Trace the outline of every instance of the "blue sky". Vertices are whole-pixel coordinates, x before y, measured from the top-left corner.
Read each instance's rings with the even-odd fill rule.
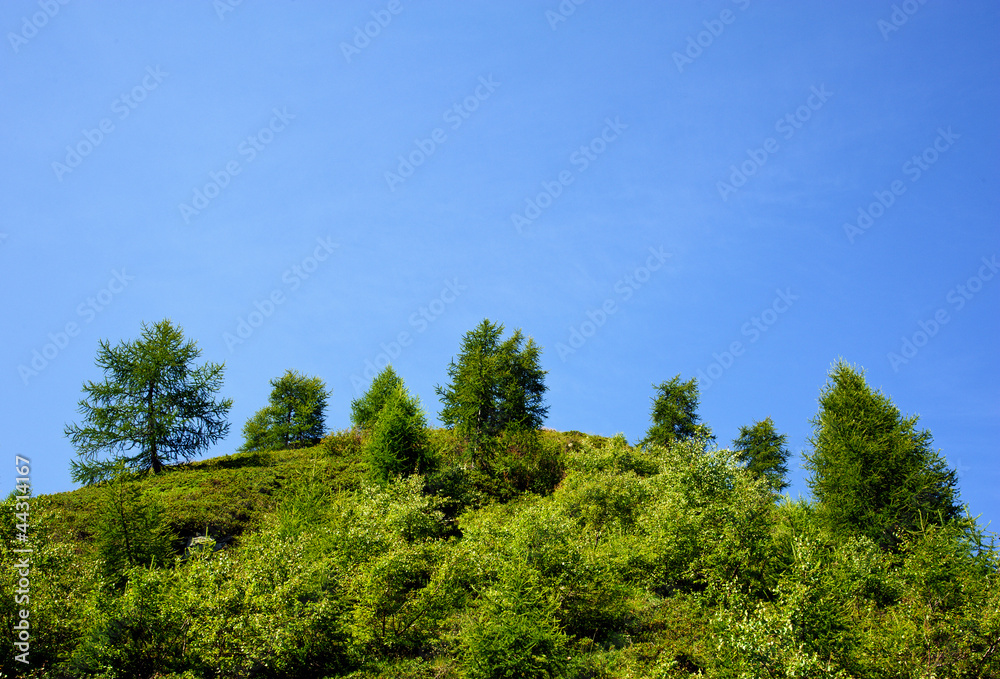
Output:
[[[329,427],[344,428],[367,366],[391,359],[434,422],[440,405],[435,394],[463,334],[485,317],[522,330],[542,345],[552,428],[640,438],[648,426],[652,385],[677,375],[702,378],[700,413],[725,445],[742,425],[771,416],[794,450],[791,494],[809,494],[800,462],[827,373],[839,356],[863,367],[904,413],[916,414],[960,476],[962,498],[984,522],[1000,518],[998,355],[998,93],[1000,7],[991,2],[596,2],[242,2],[113,3],[16,0],[0,4],[0,133],[2,137],[0,271],[7,320],[2,337],[4,408],[0,409],[0,479],[11,488],[15,453],[30,456],[35,492],[67,491],[73,449],[63,434],[86,382],[102,378],[94,364],[99,341],[137,338],[141,323],[171,318],[203,349],[203,360],[226,361],[225,395],[235,399],[230,436],[205,454],[227,454],[240,444],[242,423],[266,402],[270,380],[290,368],[323,378],[332,391]]]

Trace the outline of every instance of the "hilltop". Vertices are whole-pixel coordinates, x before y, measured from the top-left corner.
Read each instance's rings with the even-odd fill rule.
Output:
[[[374,483],[356,430],[338,431],[311,448],[225,455],[35,500],[31,677],[184,677],[554,677],[821,676],[997,676],[1000,624],[996,555],[972,520],[925,525],[888,551],[861,535],[846,540],[823,527],[816,504],[784,498],[738,462],[736,454],[696,438],[663,446],[631,446],[623,439],[547,430],[519,440],[507,439],[471,464],[466,444],[450,430],[429,430],[434,470]],[[105,575],[99,529],[116,497],[155,508],[174,549],[160,564],[128,568],[122,581]],[[0,609],[7,630],[13,622],[13,603],[6,597]]]

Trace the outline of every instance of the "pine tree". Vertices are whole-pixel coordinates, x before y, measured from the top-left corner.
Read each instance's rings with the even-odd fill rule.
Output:
[[[504,327],[484,319],[476,328],[464,335],[458,358],[451,361],[448,372],[451,382],[447,387],[437,386],[436,391],[444,404],[439,417],[445,425],[453,428],[463,437],[475,443],[497,436],[506,430],[534,430],[540,427],[548,410],[544,403],[544,374],[539,365],[540,349],[530,337],[526,340],[519,328],[506,340],[501,340]]]
[[[271,380],[272,391],[269,397],[269,403],[248,420],[243,429],[245,441],[240,450],[244,452],[291,449],[318,443],[325,434],[325,410],[329,394],[322,380],[317,377],[307,377],[293,370],[287,370],[283,376]]]
[[[773,490],[779,493],[789,485],[785,479],[788,469],[786,463],[790,453],[787,448],[787,436],[776,432],[772,419],[769,417],[750,426],[741,426],[738,437],[733,441],[734,449],[739,453],[739,458],[750,472],[765,478]]]
[[[132,470],[159,472],[165,464],[178,459],[191,459],[203,449],[226,436],[229,426],[225,418],[232,405],[231,398],[217,402],[212,399],[222,385],[224,364],[210,363],[195,368],[193,363],[201,354],[194,341],[184,341],[182,330],[166,319],[151,326],[143,325],[141,339],[113,346],[102,340],[96,364],[106,372],[104,383],[87,382],[82,389],[88,396],[79,402],[79,411],[84,417],[84,425],[68,425],[65,430],[81,459],[70,462],[74,481],[92,484],[111,476],[119,458]],[[103,450],[111,451],[113,460],[98,460],[98,453]],[[137,454],[123,454],[137,448]]]
[[[699,394],[696,379],[692,378],[682,383],[679,374],[672,379],[655,386],[656,394],[652,399],[653,404],[651,416],[652,424],[641,444],[645,445],[654,444],[666,446],[675,441],[684,441],[700,437],[710,440],[714,438],[708,426],[698,422],[700,418],[697,412],[699,401]]]
[[[808,482],[819,505],[819,512],[831,530],[838,535],[862,534],[887,547],[895,546],[904,533],[921,525],[922,521],[944,523],[959,517],[957,478],[940,455],[931,449],[932,438],[929,430],[916,430],[917,416],[904,417],[887,396],[868,387],[862,371],[839,361],[830,372],[828,383],[821,392],[819,412],[813,420],[812,452],[806,455],[805,466],[811,473]]]
[[[379,414],[386,402],[403,382],[402,378],[393,370],[392,365],[387,365],[374,379],[368,390],[361,398],[352,400],[351,407],[352,411],[351,418],[353,425],[363,431],[370,430],[377,420]]]

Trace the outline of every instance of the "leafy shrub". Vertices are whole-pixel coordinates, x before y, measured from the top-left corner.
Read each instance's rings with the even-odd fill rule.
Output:
[[[473,469],[467,464],[456,460],[439,466],[425,477],[425,492],[439,498],[442,510],[450,520],[455,520],[466,508],[479,508],[487,502],[488,495],[481,490],[483,484],[479,482],[483,474]]]
[[[306,533],[284,538],[272,527],[246,538],[240,548],[213,553],[207,550],[194,554],[178,572],[176,587],[172,591],[173,605],[183,613],[190,638],[186,646],[187,667],[220,679],[251,676],[270,677],[317,677],[350,667],[346,618],[348,609],[344,592],[344,572],[328,558],[324,558],[316,536]]]
[[[557,595],[558,603],[557,617],[567,631],[574,634],[603,639],[631,616],[627,604],[629,588],[617,578],[603,552],[599,551],[591,534],[581,532],[574,521],[558,502],[558,496],[542,499],[529,499],[515,506],[495,505],[462,519],[464,542],[473,550],[481,554],[484,570],[491,576],[501,572],[507,564],[521,560],[536,570]]]
[[[122,586],[129,568],[137,566],[161,566],[171,555],[172,537],[168,531],[162,505],[149,494],[143,491],[119,461],[118,473],[112,478],[104,482],[101,506],[95,528],[95,539],[102,564],[104,577],[117,586]]]
[[[385,654],[413,653],[430,643],[439,621],[447,612],[451,595],[443,590],[441,581],[433,578],[442,551],[433,543],[416,543],[395,548],[368,562],[357,571],[349,586],[350,597],[354,602],[350,630],[356,654],[363,658],[373,659]]]
[[[558,624],[556,614],[558,603],[555,593],[544,584],[539,573],[525,562],[516,562],[503,569],[496,584],[482,592],[469,622],[462,630],[464,656],[470,679],[503,679],[511,677],[546,678],[562,677],[568,662],[567,649],[569,640]]]
[[[536,430],[509,429],[496,439],[485,443],[487,473],[499,482],[495,491],[505,500],[523,492],[542,494],[550,493],[564,476],[564,464],[559,446],[541,438]]]
[[[661,449],[654,447],[634,448],[629,446],[623,434],[618,434],[610,439],[600,441],[588,440],[580,446],[574,446],[567,458],[567,468],[582,472],[591,472],[604,471],[622,474],[632,472],[641,477],[656,475],[661,469]]]
[[[352,459],[359,459],[363,448],[363,438],[360,430],[356,428],[344,429],[329,434],[321,440],[321,445],[328,455],[334,457]]]
[[[157,570],[135,567],[126,572],[127,585],[120,595],[110,588],[95,589],[86,603],[87,628],[84,636],[69,661],[70,674],[74,676],[100,677],[104,679],[145,679],[163,671],[183,670],[187,636],[181,613],[172,603],[169,592],[173,573],[168,570]]]
[[[626,474],[599,472],[588,474],[577,473],[568,476],[561,486],[559,492],[559,501],[570,515],[578,520],[582,526],[598,531],[618,530],[627,531],[633,527],[637,517],[651,498],[652,493],[649,485],[630,471]]]

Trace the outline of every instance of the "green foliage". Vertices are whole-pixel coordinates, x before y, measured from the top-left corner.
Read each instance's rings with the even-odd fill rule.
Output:
[[[23,522],[24,503],[13,491],[0,505],[0,565],[0,589],[4,594],[0,599],[0,638],[8,650],[0,656],[0,677],[20,676],[27,669],[51,666],[66,658],[78,644],[80,633],[88,626],[81,605],[100,579],[94,560],[83,560],[74,545],[54,539],[51,518],[40,511],[38,498],[29,499],[27,541],[15,540],[18,524]],[[28,616],[28,667],[16,659],[25,649],[13,646],[14,641],[21,641],[13,626],[24,622],[22,611]],[[31,552],[14,552],[26,549]]]
[[[740,462],[753,474],[764,477],[772,488],[779,493],[790,485],[784,478],[788,471],[787,460],[790,454],[787,448],[787,436],[776,432],[772,419],[769,417],[750,426],[741,426],[738,437],[733,441],[734,449],[738,454]]]
[[[155,567],[163,565],[172,554],[171,538],[162,507],[157,500],[139,486],[124,467],[123,463],[119,462],[118,474],[103,483],[102,504],[94,530],[97,549],[104,575],[108,582],[118,586],[124,583],[128,571],[135,567]]]
[[[375,414],[325,438],[316,448],[246,453],[170,467],[162,475],[126,473],[76,491],[32,500],[31,577],[32,667],[27,676],[175,679],[322,678],[474,679],[488,677],[603,679],[710,677],[1000,677],[1000,559],[991,538],[971,519],[918,508],[912,521],[895,523],[892,551],[864,531],[830,521],[831,494],[821,502],[774,500],[786,445],[768,420],[742,430],[734,451],[714,447],[703,425],[659,443],[630,446],[621,434],[613,438],[512,426],[474,442],[454,428],[428,431],[417,403],[399,382],[359,411]],[[844,375],[860,410],[831,397],[821,409],[823,451],[888,450],[887,460],[906,460],[927,439],[894,409]],[[21,556],[0,540],[0,588],[17,592]],[[201,540],[173,560],[163,558],[163,522],[182,537]],[[19,604],[7,596],[0,599],[0,641],[9,644]],[[0,528],[13,535],[17,508],[13,497],[0,504]],[[0,672],[13,675],[25,669],[5,660]]]
[[[395,393],[399,387],[403,386],[403,381],[393,369],[391,365],[387,365],[375,378],[366,393],[361,397],[351,401],[351,420],[354,427],[362,431],[366,431],[372,429],[377,421],[380,413],[386,403]]]
[[[477,327],[464,335],[457,361],[453,359],[447,369],[451,382],[447,387],[437,386],[436,391],[444,404],[439,417],[446,426],[455,428],[460,436],[478,445],[487,438],[497,436],[508,429],[527,430],[540,428],[548,409],[544,404],[544,371],[539,367],[540,349],[530,337],[526,340],[519,329],[502,342],[503,326],[484,319]]]
[[[967,677],[1000,676],[1000,590],[997,586],[1000,573],[1000,557],[995,550],[983,544],[984,535],[971,519],[964,518],[944,525],[926,523],[906,536],[900,546],[902,560],[897,571],[888,575],[895,581],[899,603],[895,615],[885,616],[865,639],[861,655],[870,661],[872,674],[896,671],[915,676],[924,671],[930,661],[947,671],[944,676]]]
[[[638,448],[629,446],[624,434],[618,434],[612,438],[595,445],[592,439],[580,445],[572,443],[568,444],[567,464],[571,470],[589,473],[607,471],[622,474],[632,472],[639,476],[645,477],[657,474],[660,470],[662,449],[658,447]]]
[[[686,441],[698,437],[712,439],[711,430],[705,424],[700,424],[697,412],[699,397],[696,379],[692,378],[685,382],[681,382],[679,374],[670,380],[654,386],[657,395],[652,398],[653,403],[651,415],[652,425],[641,443],[665,446],[675,441]]]
[[[281,444],[273,428],[277,413],[269,406],[258,411],[248,419],[243,428],[244,443],[239,447],[238,452],[261,452],[281,449]]]
[[[170,587],[175,575],[169,571],[150,570],[140,567],[129,570],[124,592],[116,596],[112,590],[95,589],[86,604],[87,627],[83,630],[84,636],[68,661],[71,676],[99,677],[103,679],[142,679],[156,677],[160,672],[180,670],[186,665],[184,651],[186,636],[182,613],[170,603]]]
[[[356,428],[345,429],[329,433],[320,443],[328,455],[335,457],[351,460],[361,458],[363,447],[363,440],[362,433]]]
[[[538,572],[524,562],[515,562],[504,568],[495,584],[481,593],[470,622],[463,629],[462,638],[469,679],[548,678],[563,677],[567,661],[568,638],[555,619],[558,602],[554,591],[545,585]]]
[[[840,361],[832,369],[827,384],[821,392],[819,413],[813,420],[812,452],[806,454],[805,467],[812,473],[808,481],[827,525],[838,535],[864,535],[886,547],[893,547],[905,532],[919,525],[922,519],[945,523],[959,516],[957,480],[940,455],[931,449],[930,431],[916,429],[917,416],[904,417],[886,396],[869,388],[862,372]]]
[[[318,444],[325,432],[325,411],[328,395],[325,385],[317,376],[309,378],[295,371],[288,370],[284,375],[271,381],[272,390],[268,404],[248,420],[243,429],[245,441],[240,450],[244,452],[280,450]]]
[[[401,383],[386,399],[364,444],[365,455],[373,478],[384,481],[394,476],[426,472],[432,464],[432,457],[429,448],[426,421],[416,398],[410,395]]]
[[[107,450],[134,469],[160,472],[166,462],[194,457],[203,449],[226,436],[229,426],[225,419],[232,404],[231,398],[217,402],[212,399],[222,385],[224,365],[211,363],[195,368],[193,363],[201,354],[194,341],[184,341],[182,330],[166,319],[151,326],[144,324],[141,339],[131,342],[124,342],[113,348],[102,339],[96,363],[105,373],[104,383],[87,382],[82,389],[88,397],[79,402],[79,413],[84,416],[84,425],[67,425],[65,432],[82,458],[71,462],[73,480],[87,484],[95,483],[114,473],[114,462],[98,460],[98,453]],[[139,448],[139,453],[128,456],[124,452]]]
[[[511,428],[495,439],[488,442],[480,454],[481,464],[491,478],[489,494],[502,499],[509,499],[520,493],[527,492],[542,494],[550,493],[563,477],[564,467],[562,452],[557,445],[542,438],[537,431]]]

